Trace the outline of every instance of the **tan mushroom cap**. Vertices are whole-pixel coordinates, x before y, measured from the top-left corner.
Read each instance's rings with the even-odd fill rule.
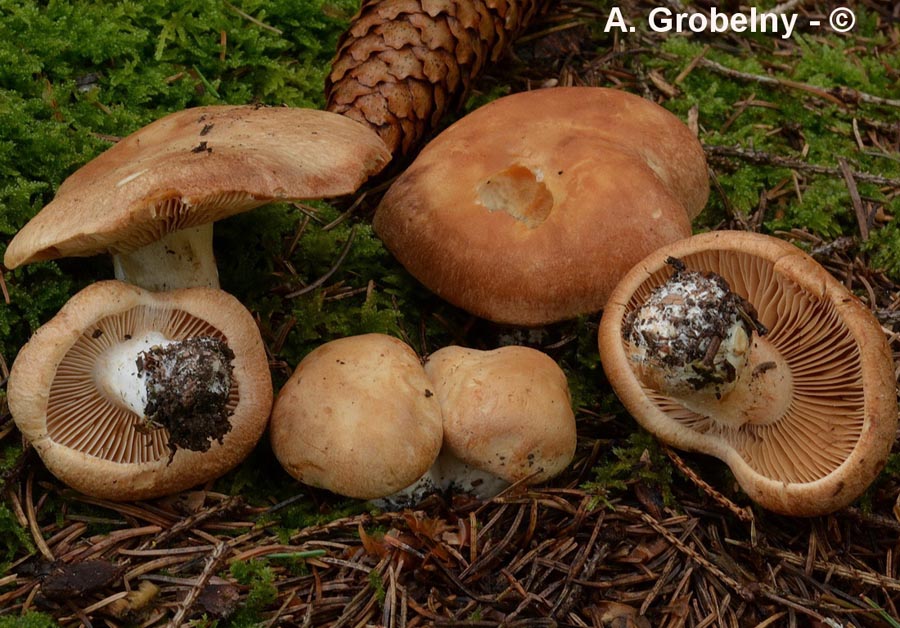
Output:
[[[879,324],[870,311],[821,266],[795,246],[775,238],[752,233],[720,231],[695,236],[662,248],[646,258],[621,280],[605,308],[599,334],[600,356],[608,379],[630,414],[645,428],[672,446],[715,456],[726,462],[747,494],[764,507],[779,513],[808,516],[834,511],[852,502],[868,487],[883,466],[896,436],[898,410],[891,354]],[[670,256],[681,259],[690,270],[713,271],[726,279],[734,292],[751,302],[769,332],[761,339],[754,336],[754,347],[765,344],[777,360],[787,365],[788,396],[768,394],[778,408],[764,419],[737,426],[692,412],[676,400],[643,386],[629,365],[622,336],[623,319],[671,274],[665,260]],[[753,370],[753,377],[764,377],[773,361]],[[767,397],[765,389],[757,397]]]
[[[300,363],[276,399],[270,426],[271,443],[276,457],[289,474],[302,482],[350,497],[368,499],[383,497],[409,486],[427,471],[441,450],[441,409],[418,357],[410,347],[398,339],[382,334],[365,334],[327,342],[309,353]]]
[[[265,429],[272,403],[272,388],[266,355],[255,323],[249,312],[233,297],[218,289],[194,288],[156,294],[115,280],[95,283],[75,295],[50,322],[41,327],[19,353],[12,368],[8,386],[9,406],[16,424],[41,457],[48,469],[65,483],[86,494],[113,500],[146,499],[177,492],[218,477],[241,462],[252,450]],[[120,406],[96,390],[94,368],[102,354],[118,343],[154,330],[174,341],[199,336],[221,339],[234,353],[231,391],[229,401],[231,429],[220,443],[214,441],[207,452],[177,449],[170,463],[166,429],[140,430],[142,418]]]
[[[450,346],[441,349],[429,356],[425,369],[432,382],[443,412],[444,428],[444,451],[473,468],[490,473],[510,483],[525,480],[529,485],[545,481],[561,473],[572,461],[576,445],[576,428],[566,376],[554,360],[538,350],[520,346],[508,346],[486,351]]]
[[[690,235],[690,219],[700,213],[709,193],[707,170],[702,148],[689,129],[672,114],[645,99],[619,91],[601,88],[575,87],[545,89],[503,97],[462,118],[429,143],[409,168],[393,184],[378,207],[374,220],[375,231],[408,271],[439,296],[479,316],[503,323],[538,325],[599,310],[621,275],[657,247]]]
[[[56,258],[132,251],[157,240],[171,232],[208,223],[275,201],[330,197],[351,193],[391,159],[379,136],[361,124],[338,114],[308,109],[243,106],[210,106],[184,110],[161,118],[125,138],[71,175],[60,187],[55,198],[18,233],[5,252],[4,264],[9,268],[36,261]]]

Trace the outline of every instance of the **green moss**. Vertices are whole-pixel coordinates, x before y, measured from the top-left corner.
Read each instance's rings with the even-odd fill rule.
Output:
[[[791,203],[785,208],[783,217],[771,221],[767,226],[771,229],[789,229],[796,225],[803,225],[810,231],[827,239],[833,239],[844,233],[852,233],[855,228],[856,222],[852,212],[852,206],[846,184],[843,180],[818,178],[811,181],[802,193],[802,201]]]
[[[665,504],[670,506],[673,501],[672,486],[672,467],[668,459],[662,451],[659,442],[648,433],[641,429],[633,432],[624,440],[610,448],[594,468],[594,479],[584,485],[585,490],[594,493],[598,502],[605,502],[624,490],[635,481],[640,481],[659,491]]]
[[[368,507],[365,501],[342,498],[323,506],[317,505],[310,499],[302,500],[274,512],[266,517],[269,521],[276,520],[285,538],[289,539],[295,532],[308,527],[322,525],[336,520],[361,514],[367,512]]]
[[[55,628],[59,625],[54,619],[47,615],[39,612],[30,611],[24,615],[14,617],[8,616],[0,617],[0,628]]]
[[[850,48],[856,45],[855,40],[848,38],[836,38],[823,41],[819,39],[800,35],[795,39],[802,51],[794,70],[793,79],[799,81],[827,88],[835,86],[845,86],[871,92],[889,86],[890,80],[887,76],[888,70],[876,56],[854,55]]]
[[[896,220],[872,232],[869,240],[865,243],[864,248],[871,256],[871,265],[875,268],[883,271],[894,278],[900,278],[900,223]],[[900,197],[891,204],[891,210],[894,215],[900,215]]]
[[[242,599],[242,603],[228,624],[234,628],[241,628],[255,626],[261,619],[260,613],[275,602],[277,598],[278,591],[275,585],[275,573],[266,561],[255,560],[233,562],[230,567],[230,574],[238,583],[248,588],[247,595]]]
[[[23,549],[28,553],[34,551],[34,544],[26,529],[21,526],[12,510],[4,503],[0,502],[0,547],[2,547],[2,556],[0,556],[0,572],[5,572],[9,562]]]
[[[191,628],[216,628],[219,624],[218,620],[211,618],[205,613],[198,618],[190,620],[187,624]]]
[[[369,584],[375,594],[379,606],[383,607],[386,599],[386,594],[383,579],[380,573],[374,570],[371,570],[368,575]]]

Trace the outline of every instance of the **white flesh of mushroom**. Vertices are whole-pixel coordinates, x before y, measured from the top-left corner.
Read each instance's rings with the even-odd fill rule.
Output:
[[[138,355],[154,347],[164,347],[176,343],[155,330],[115,345],[105,351],[97,361],[94,372],[94,379],[98,387],[111,402],[143,418],[147,403],[147,391],[146,372],[140,372],[137,363]]]
[[[445,490],[452,490],[466,493],[483,500],[491,499],[510,486],[509,482],[493,474],[474,467],[464,462],[445,449],[440,454],[438,461]]]
[[[133,251],[117,253],[113,255],[114,271],[117,279],[154,291],[162,291],[190,287],[219,287],[218,273],[213,252],[213,222],[199,226],[187,228],[173,232],[152,243]]]

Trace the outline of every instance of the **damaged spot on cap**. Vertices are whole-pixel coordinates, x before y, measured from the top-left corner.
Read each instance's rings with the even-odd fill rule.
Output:
[[[543,172],[539,169],[533,169],[517,164],[493,175],[482,182],[477,191],[479,202],[490,211],[500,211],[508,213],[513,218],[531,228],[538,226],[546,220],[554,206],[553,197],[543,180]]]

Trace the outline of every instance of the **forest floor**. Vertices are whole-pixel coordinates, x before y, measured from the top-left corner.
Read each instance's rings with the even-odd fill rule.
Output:
[[[114,503],[78,495],[55,480],[22,442],[0,393],[0,626],[426,626],[894,626],[900,626],[900,453],[896,446],[882,475],[855,505],[823,517],[795,518],[771,514],[751,503],[719,460],[670,450],[639,429],[612,394],[599,366],[595,337],[599,314],[537,330],[503,329],[442,303],[407,276],[374,237],[367,223],[385,183],[354,199],[264,208],[223,222],[215,237],[223,286],[241,299],[259,319],[277,387],[312,347],[339,336],[378,330],[405,338],[422,356],[452,342],[487,349],[513,340],[546,350],[565,368],[572,388],[580,438],[575,462],[565,474],[541,488],[517,487],[488,502],[434,495],[414,509],[391,513],[296,484],[276,465],[265,442],[238,470],[202,489],[150,502]],[[488,69],[466,105],[468,110],[505,93],[557,85],[599,85],[629,90],[667,107],[694,129],[706,149],[713,184],[710,202],[694,229],[741,229],[773,234],[805,249],[871,308],[883,326],[900,375],[900,90],[900,5],[876,0],[850,2],[858,23],[848,34],[810,26],[811,19],[826,22],[836,3],[787,1],[778,10],[798,16],[798,29],[789,39],[770,34],[662,34],[648,28],[648,15],[655,6],[677,11],[737,10],[738,3],[622,2],[617,6],[636,33],[604,32],[612,4],[594,1],[564,0],[539,18],[505,59]],[[336,35],[345,27],[353,7],[324,3],[243,3],[195,1],[169,16],[162,2],[145,2],[137,13],[93,3],[46,6],[0,2],[0,250],[70,172],[115,140],[167,111],[215,101],[322,106],[321,87]],[[77,289],[110,273],[103,260],[65,260],[0,274],[0,385],[19,347]]]

